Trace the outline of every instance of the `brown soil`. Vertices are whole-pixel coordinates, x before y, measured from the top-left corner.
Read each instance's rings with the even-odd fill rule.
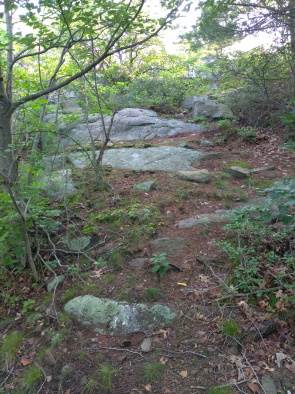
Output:
[[[15,361],[4,364],[0,372],[0,393],[122,393],[206,393],[210,387],[230,384],[231,390],[218,393],[262,393],[261,376],[271,376],[283,394],[282,385],[295,393],[295,372],[293,368],[295,336],[294,321],[286,311],[286,319],[280,314],[267,312],[261,303],[249,308],[250,297],[234,297],[218,301],[226,292],[223,285],[233,269],[225,254],[217,248],[214,241],[224,239],[225,233],[221,225],[196,229],[179,229],[175,225],[179,220],[220,209],[231,209],[244,200],[257,196],[257,188],[269,186],[272,181],[287,176],[295,177],[294,154],[280,148],[281,139],[271,129],[258,132],[258,140],[254,143],[233,139],[212,148],[201,147],[203,151],[222,152],[222,158],[203,161],[194,167],[208,169],[213,176],[209,184],[194,184],[171,177],[170,172],[107,169],[107,179],[112,189],[104,192],[95,192],[89,180],[91,175],[90,169],[80,171],[84,191],[72,210],[59,218],[65,229],[70,224],[81,230],[85,224],[81,217],[92,219],[106,208],[119,209],[129,202],[157,208],[161,215],[160,223],[150,238],[134,234],[124,252],[115,253],[103,270],[93,270],[90,277],[82,273],[69,275],[65,265],[82,266],[83,256],[59,253],[61,263],[60,272],[67,275],[63,284],[58,286],[54,296],[46,299],[45,281],[51,276],[50,271],[43,272],[45,280],[35,287],[29,272],[13,275],[3,283],[3,293],[22,300],[0,306],[0,317],[9,319],[0,326],[5,336],[14,331],[26,332]],[[162,294],[155,301],[180,310],[180,320],[172,327],[152,330],[123,337],[112,337],[93,333],[90,329],[83,328],[63,315],[64,295],[74,288],[73,296],[88,293],[117,300],[133,302],[147,302],[146,288],[159,288]],[[180,269],[171,269],[160,278],[150,271],[149,259],[153,255],[152,241],[161,237],[184,238],[189,241],[181,254],[167,258]],[[104,246],[91,252],[91,257],[105,256],[129,235],[129,224],[121,223],[115,227],[110,224],[100,224],[101,230],[96,236],[106,241]],[[155,139],[149,143],[178,145],[185,141],[194,149],[200,149],[199,140],[213,140],[214,132],[213,128],[201,134],[183,135],[168,139]],[[227,166],[242,162],[254,167],[274,166],[275,170],[258,173],[247,179],[226,178]],[[222,323],[226,320],[234,320],[249,339],[238,342],[221,334]],[[32,365],[41,366],[45,377],[29,388],[21,389],[25,372]],[[21,312],[23,300],[34,299],[41,315],[36,322],[29,324],[27,320],[28,314]],[[105,388],[100,367],[107,365],[116,370],[110,388]],[[133,184],[153,180],[158,188],[146,194],[133,190]],[[163,371],[158,367],[159,376],[144,377],[146,363],[157,362],[164,364]],[[152,337],[152,347],[148,353],[141,352],[140,345],[145,337]],[[275,329],[262,338],[263,329],[270,320],[275,322]],[[56,361],[51,365],[44,357],[44,350],[50,348]],[[135,267],[129,262],[136,257],[147,258],[147,263]],[[279,369],[276,353],[286,354],[289,358]],[[53,259],[50,245],[46,245],[42,256],[49,261]],[[71,367],[72,373],[62,373],[62,368],[67,365]],[[54,243],[64,234],[61,226],[61,232],[52,238]],[[260,338],[248,337],[251,333],[261,334]],[[58,332],[62,337],[51,340]]]

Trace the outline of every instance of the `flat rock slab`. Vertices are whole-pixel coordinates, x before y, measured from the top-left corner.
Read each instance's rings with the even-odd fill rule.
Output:
[[[184,180],[197,183],[209,183],[209,182],[211,178],[209,171],[205,169],[199,169],[201,170],[183,171],[179,171],[175,174],[176,176],[177,177],[183,180]]]
[[[165,305],[156,304],[150,308],[144,304],[129,304],[125,302],[119,302],[107,299],[95,297],[90,295],[75,297],[67,303],[64,308],[65,312],[76,319],[83,326],[91,328],[95,332],[105,334],[109,334],[113,336],[119,336],[141,331],[159,326],[169,326],[177,319],[178,315],[177,311],[173,311]]]
[[[202,131],[206,128],[200,125],[187,123],[179,120],[159,118],[156,112],[150,110],[137,108],[126,108],[121,110],[115,115],[111,133],[111,139],[116,141],[137,140],[149,140],[158,137],[170,137],[182,132],[193,133]],[[87,124],[82,121],[73,123],[63,128],[60,132],[62,137],[62,144],[65,146],[74,145],[77,141],[81,144],[86,144],[91,142],[90,134],[96,139],[103,139],[103,127],[101,117],[97,121]],[[110,117],[105,117],[104,121],[107,129],[110,123]]]
[[[230,166],[229,173],[230,175],[236,178],[242,178],[240,179],[247,178],[251,175],[251,171],[248,169],[241,167],[236,166],[232,166],[231,168]]]
[[[117,168],[128,168],[138,170],[165,170],[163,171],[193,170],[191,164],[199,161],[203,154],[202,152],[194,150],[189,150],[184,148],[167,146],[161,147],[152,147],[144,149],[134,148],[108,149],[110,150],[105,151],[102,162],[103,165],[108,165]],[[89,158],[84,153],[78,152],[69,155],[69,160],[74,167],[81,168],[90,165]]]
[[[180,221],[174,225],[178,228],[194,228],[212,225],[221,223],[225,223],[234,218],[235,214],[235,210],[217,210],[212,213],[196,215],[192,217]],[[250,213],[251,218],[259,217],[259,212],[255,209],[261,207],[268,205],[272,212],[276,212],[277,208],[276,204],[272,203],[266,198],[259,198],[255,199],[252,199],[247,202],[239,204],[239,205],[236,209],[246,208],[250,208],[254,209]]]
[[[179,221],[175,226],[178,228],[186,229],[207,226],[226,222],[232,218],[233,216],[233,212],[229,210],[218,210],[213,213],[203,214],[202,214]]]
[[[154,240],[152,245],[153,247],[153,251],[158,254],[159,253],[166,253],[168,257],[169,256],[174,256],[182,252],[185,246],[188,242],[189,241],[183,238],[161,238]]]

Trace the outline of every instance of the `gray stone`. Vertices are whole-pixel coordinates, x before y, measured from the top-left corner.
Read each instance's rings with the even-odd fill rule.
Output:
[[[145,182],[137,184],[136,184],[132,187],[137,190],[145,192],[149,192],[156,189],[156,183],[152,181],[148,182]]]
[[[121,110],[115,115],[111,133],[111,139],[116,141],[131,140],[149,140],[158,137],[173,136],[181,132],[194,133],[202,131],[206,128],[200,125],[191,124],[175,119],[170,119],[158,118],[156,112],[150,110],[134,108],[126,108]],[[100,118],[93,123],[85,124],[82,122],[74,122],[62,130],[63,142],[63,146],[74,145],[76,140],[81,144],[90,143],[91,139],[90,134],[96,139],[103,139],[103,130],[102,119]],[[110,123],[110,117],[104,117],[106,128]]]
[[[47,349],[44,354],[44,363],[49,366],[54,366],[56,364],[56,360],[52,353],[50,349]]]
[[[209,214],[203,214],[179,221],[176,225],[176,227],[181,228],[195,228],[199,227],[206,226],[223,223],[226,222],[233,217],[233,212],[229,210],[218,210],[213,213]]]
[[[86,386],[88,382],[88,379],[86,375],[83,375],[81,379],[80,380],[80,386]]]
[[[209,171],[205,169],[200,169],[202,170],[184,171],[179,171],[175,174],[178,178],[192,182],[201,183],[207,183],[210,181],[211,177]]]
[[[65,280],[65,276],[63,275],[59,275],[61,276],[56,276],[51,279],[47,284],[47,291],[49,292],[53,292],[55,288]]]
[[[170,326],[177,318],[177,312],[170,309],[166,306],[157,304],[150,308],[144,304],[129,304],[125,302],[118,302],[102,298],[98,298],[90,295],[86,295],[77,297],[71,300],[65,305],[64,309],[67,314],[77,319],[83,325],[94,330],[96,332],[118,336],[153,328],[159,326]]]
[[[230,175],[236,178],[240,178],[241,179],[249,177],[251,173],[252,172],[248,169],[236,166],[231,166],[229,170]]]
[[[181,102],[181,107],[192,111],[192,117],[204,117],[211,120],[223,118],[227,118],[231,119],[235,117],[232,112],[228,107],[228,106],[216,100],[212,100],[205,96],[191,96],[191,97],[184,99],[182,103]]]
[[[273,379],[269,376],[262,376],[261,380],[261,384],[265,392],[265,393],[270,394],[277,394],[277,391],[275,383]]]
[[[61,103],[61,107],[64,114],[81,113],[83,112],[83,109],[76,103],[72,101],[66,101]]]
[[[209,214],[202,214],[185,219],[178,222],[175,226],[179,228],[194,228],[228,222],[230,219],[234,218],[235,214],[235,210],[217,210],[213,213]],[[265,198],[259,198],[255,199],[252,199],[247,202],[244,202],[238,205],[237,209],[243,208],[247,208],[251,209],[249,213],[250,217],[255,218],[260,216],[259,211],[255,209],[267,205],[273,212],[277,212],[277,205]]]
[[[96,113],[94,114],[89,114],[88,117],[88,123],[94,123],[100,120],[101,119],[101,115],[100,115]]]
[[[54,169],[63,168],[64,168],[67,161],[67,157],[64,155],[54,155],[56,156],[44,157],[43,156],[42,161],[46,167],[50,169],[50,171]]]
[[[213,152],[205,152],[201,158],[202,162],[204,160],[216,159],[218,159],[222,158],[223,154],[221,152],[217,152],[211,151]]]
[[[131,260],[129,264],[133,266],[143,266],[148,260],[145,258],[137,258],[132,260]]]
[[[153,249],[155,253],[166,253],[168,257],[169,256],[174,256],[182,252],[185,246],[188,242],[189,241],[183,238],[160,238],[153,241]]]
[[[254,174],[263,172],[268,171],[272,171],[276,169],[276,167],[272,166],[269,166],[265,167],[255,168],[249,171]]]
[[[144,339],[140,346],[142,351],[145,352],[149,352],[151,348],[152,341],[150,337],[146,338],[144,338]]]
[[[191,149],[195,149],[193,148],[188,144],[184,142],[183,142],[178,145],[178,146],[182,148]]]
[[[74,372],[72,367],[69,365],[64,365],[61,370],[61,375],[64,376],[68,376],[72,374],[74,373],[72,372]]]
[[[144,149],[134,148],[108,149],[110,150],[105,151],[102,162],[103,165],[108,165],[117,168],[128,168],[138,170],[163,170],[167,171],[188,170],[192,170],[191,164],[199,161],[203,154],[202,152],[194,150],[190,150],[183,148],[168,146],[163,146],[161,147],[152,147]],[[89,159],[84,153],[80,152],[69,154],[69,162],[75,167],[82,168],[90,164]]]
[[[54,199],[64,198],[68,196],[76,193],[76,189],[73,181],[71,177],[72,172],[71,169],[65,169],[61,170],[53,171],[50,175],[44,176],[38,180],[41,182],[41,187],[46,195],[51,198]]]
[[[201,146],[209,147],[213,147],[215,146],[214,142],[207,140],[201,140],[200,143]]]

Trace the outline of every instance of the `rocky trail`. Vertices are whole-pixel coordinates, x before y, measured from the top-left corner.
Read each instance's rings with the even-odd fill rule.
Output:
[[[268,196],[260,191],[285,177],[295,178],[294,152],[284,149],[282,139],[272,130],[257,130],[254,140],[247,141],[234,136],[220,141],[220,132],[214,123],[206,128],[185,122],[180,128],[163,136],[148,134],[151,138],[113,139],[104,155],[103,172],[109,187],[104,190],[95,190],[93,183],[93,173],[86,152],[67,149],[67,157],[57,156],[43,159],[53,174],[48,187],[52,205],[63,209],[58,218],[59,227],[51,231],[48,243],[42,246],[44,261],[55,261],[55,265],[49,264],[44,272],[47,281],[36,285],[26,272],[6,290],[10,297],[20,295],[25,300],[34,300],[34,307],[24,311],[20,300],[16,300],[14,307],[0,306],[1,330],[6,336],[14,332],[25,333],[14,359],[6,362],[0,373],[0,393],[107,393],[122,394],[159,393],[163,394],[208,393],[214,394],[239,393],[295,393],[294,312],[286,308],[270,311],[268,294],[274,286],[269,282],[257,292],[246,294],[236,291],[230,280],[234,267],[227,254],[215,244],[232,236],[222,228],[234,215],[233,209],[249,206],[264,207]],[[26,373],[33,365],[41,369],[43,374],[30,385]],[[271,208],[274,218],[277,210],[275,203]]]

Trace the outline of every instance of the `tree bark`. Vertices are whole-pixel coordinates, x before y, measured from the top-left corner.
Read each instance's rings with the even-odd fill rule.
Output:
[[[12,118],[11,103],[6,94],[3,78],[0,68],[0,173],[3,174],[6,180],[8,179],[11,184],[16,182],[18,173],[17,168],[17,160],[14,158],[12,146],[12,139],[11,120]]]
[[[288,5],[289,10],[288,21],[288,26],[290,37],[291,58],[292,79],[292,81],[293,95],[295,92],[295,0],[289,0]]]

